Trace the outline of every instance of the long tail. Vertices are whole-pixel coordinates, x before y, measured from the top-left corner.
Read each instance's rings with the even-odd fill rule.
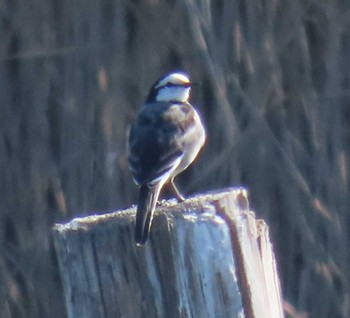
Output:
[[[150,187],[146,185],[141,185],[139,194],[139,198],[136,217],[135,228],[135,239],[137,244],[144,244],[147,240],[150,229],[154,211],[158,198],[161,186],[159,183],[155,185]]]

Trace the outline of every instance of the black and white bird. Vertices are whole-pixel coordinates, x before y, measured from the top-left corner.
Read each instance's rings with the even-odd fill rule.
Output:
[[[182,73],[175,72],[167,75],[158,80],[151,89],[145,103],[140,110],[136,119],[132,125],[129,136],[129,166],[135,182],[140,189],[135,225],[135,239],[137,244],[144,244],[148,237],[155,207],[162,187],[167,183],[171,186],[177,199],[181,201],[185,200],[176,187],[173,179],[191,164],[205,143],[206,135],[200,116],[194,108],[188,101],[192,84],[188,76]]]

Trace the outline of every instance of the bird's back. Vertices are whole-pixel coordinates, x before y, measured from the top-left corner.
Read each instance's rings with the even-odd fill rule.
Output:
[[[171,164],[182,155],[182,145],[178,136],[181,135],[181,127],[175,123],[172,117],[182,115],[181,105],[177,105],[165,102],[159,103],[147,104],[141,108],[137,118],[131,128],[129,139],[129,165],[134,177],[138,184],[148,183],[157,178],[171,168]]]

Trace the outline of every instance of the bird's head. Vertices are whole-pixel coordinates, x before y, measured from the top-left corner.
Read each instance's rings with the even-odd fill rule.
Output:
[[[159,79],[153,86],[147,98],[147,102],[184,102],[188,101],[192,83],[186,74],[176,72],[175,73],[171,73]]]

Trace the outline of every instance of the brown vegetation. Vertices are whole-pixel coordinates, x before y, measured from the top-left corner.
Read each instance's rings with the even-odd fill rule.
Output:
[[[209,1],[113,1],[109,0],[85,1],[3,0],[0,9],[0,278],[0,317],[64,317],[63,299],[51,235],[52,224],[82,214],[116,209],[135,203],[137,192],[127,168],[125,152],[125,133],[155,79],[166,72],[176,69],[186,70],[200,84],[193,93],[193,102],[198,105],[207,124],[208,142],[197,163],[178,180],[187,194],[234,185],[246,185],[250,190],[250,200],[259,217],[264,217],[270,226],[279,264],[287,310],[292,317],[348,317],[350,312],[349,234],[350,230],[349,162],[350,148],[350,6],[348,1],[280,1],[231,0]]]

